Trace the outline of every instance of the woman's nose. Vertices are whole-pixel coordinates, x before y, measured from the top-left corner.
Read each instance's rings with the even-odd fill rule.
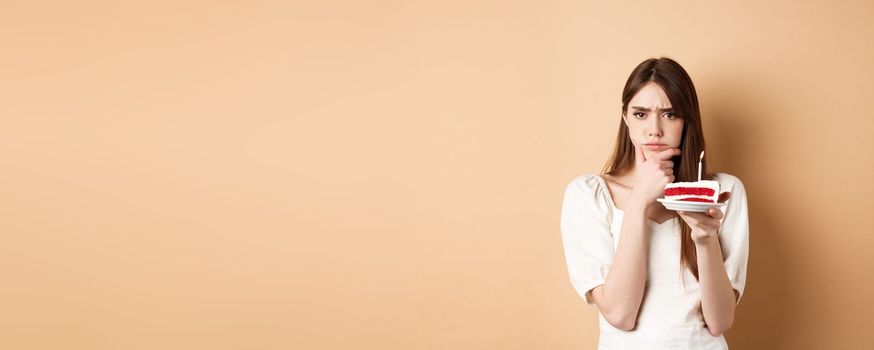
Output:
[[[657,119],[659,118],[653,118],[654,120],[649,126],[648,131],[648,135],[651,136],[661,136],[662,132],[661,124]]]

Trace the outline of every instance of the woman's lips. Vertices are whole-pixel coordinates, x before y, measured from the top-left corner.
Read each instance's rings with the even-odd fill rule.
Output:
[[[662,144],[645,144],[645,145],[649,150],[656,151],[660,150],[666,147],[668,145]]]

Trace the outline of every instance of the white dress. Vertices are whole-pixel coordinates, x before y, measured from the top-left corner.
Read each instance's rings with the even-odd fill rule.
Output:
[[[660,224],[647,219],[651,231],[648,255],[648,271],[643,300],[635,328],[630,331],[619,330],[608,323],[603,315],[599,314],[600,335],[599,349],[633,349],[637,350],[656,349],[729,349],[723,336],[713,337],[706,329],[702,312],[699,284],[690,271],[683,270],[684,285],[680,278],[680,258],[679,219],[674,218]],[[561,230],[566,260],[572,285],[586,303],[593,304],[590,290],[604,283],[620,240],[623,211],[616,207],[605,182],[599,175],[581,175],[572,180],[565,190],[561,220]],[[727,204],[721,208],[724,216],[719,235],[726,271],[731,285],[743,296],[749,251],[749,232],[747,198],[743,185],[739,179],[726,173],[718,173],[715,178],[720,184],[720,192],[731,191],[731,196]]]

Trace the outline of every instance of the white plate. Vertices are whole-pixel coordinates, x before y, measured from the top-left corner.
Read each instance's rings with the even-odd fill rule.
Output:
[[[700,202],[680,201],[666,200],[663,198],[658,198],[657,201],[661,203],[666,208],[670,210],[680,211],[697,212],[706,212],[710,208],[717,208],[726,205],[726,203],[710,203]]]

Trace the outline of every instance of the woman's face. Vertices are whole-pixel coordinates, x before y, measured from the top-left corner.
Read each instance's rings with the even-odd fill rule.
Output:
[[[642,149],[647,159],[653,154],[666,148],[679,147],[681,139],[684,123],[673,110],[669,99],[662,88],[654,82],[649,82],[630,100],[627,110],[623,118],[628,129],[631,140],[634,145]]]

